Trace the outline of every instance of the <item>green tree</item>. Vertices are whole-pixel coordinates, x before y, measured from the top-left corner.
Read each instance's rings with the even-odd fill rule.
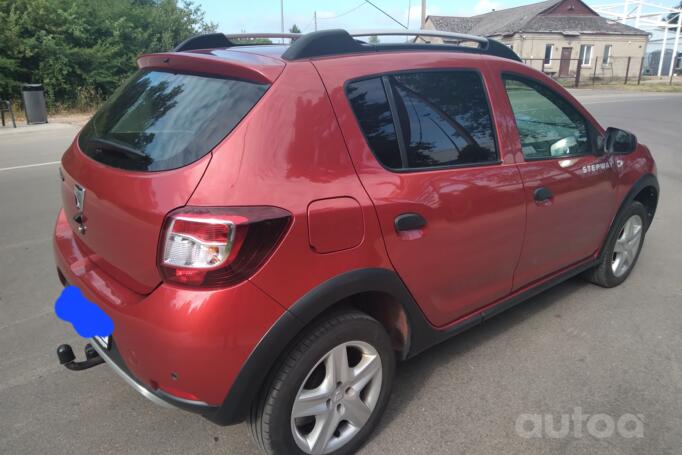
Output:
[[[368,40],[370,44],[379,44],[380,42],[379,37],[375,35],[371,35]]]
[[[43,83],[49,106],[82,107],[94,105],[112,93],[114,89],[136,69],[136,57],[144,53],[167,51],[191,35],[215,30],[216,25],[205,21],[203,10],[190,1],[184,0],[179,4],[174,0],[0,0],[0,98],[18,98],[20,85],[24,83]]]
[[[289,30],[290,33],[301,33],[301,31],[297,25],[295,24],[293,24],[291,28]]]

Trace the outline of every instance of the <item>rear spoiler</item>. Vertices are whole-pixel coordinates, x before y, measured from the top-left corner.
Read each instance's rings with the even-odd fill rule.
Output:
[[[285,63],[280,60],[265,56],[236,51],[224,50],[203,50],[205,51],[186,52],[180,53],[174,52],[141,55],[137,61],[139,69],[153,69],[165,71],[170,71],[174,70],[178,72],[230,77],[265,84],[272,84],[283,71]]]

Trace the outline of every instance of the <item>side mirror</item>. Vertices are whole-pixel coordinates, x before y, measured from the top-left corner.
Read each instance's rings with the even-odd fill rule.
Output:
[[[637,139],[635,135],[627,131],[616,128],[610,127],[605,131],[604,142],[604,151],[608,154],[626,154],[635,151],[637,144]]]

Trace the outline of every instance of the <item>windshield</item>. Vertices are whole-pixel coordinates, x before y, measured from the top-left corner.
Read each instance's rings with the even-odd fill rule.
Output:
[[[159,171],[179,168],[197,160],[212,150],[241,120],[262,96],[269,86],[241,80],[155,71],[139,71],[101,108],[84,128],[79,137],[79,145],[85,154],[99,162],[122,169],[142,171]]]

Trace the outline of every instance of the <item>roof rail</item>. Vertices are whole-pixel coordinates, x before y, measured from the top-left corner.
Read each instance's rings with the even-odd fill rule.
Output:
[[[203,34],[194,36],[187,39],[171,50],[174,52],[181,52],[201,49],[224,48],[247,44],[251,43],[243,43],[235,42],[235,40],[245,40],[263,38],[273,38],[290,39],[292,42],[303,35],[296,33],[247,33],[233,34],[211,33],[209,34]]]
[[[436,50],[474,53],[490,55],[517,61],[522,61],[510,48],[498,41],[480,36],[432,30],[369,30],[350,32],[340,29],[318,31],[306,34],[286,33],[256,33],[228,34],[216,33],[199,35],[189,38],[174,48],[173,52],[180,52],[201,49],[224,48],[248,44],[234,41],[261,38],[276,38],[291,39],[291,44],[281,56],[286,60],[298,60],[318,57],[358,53],[413,50],[430,51]],[[355,38],[367,36],[405,36],[442,38],[445,44],[417,43],[391,43],[371,45]],[[476,42],[477,47],[459,45],[463,42]]]
[[[244,39],[267,38],[279,38],[295,40],[303,36],[301,33],[241,33],[237,34],[225,34],[224,36],[229,39]]]
[[[495,40],[479,36],[431,30],[370,30],[353,32],[337,29],[335,30],[324,30],[306,34],[291,44],[281,57],[287,60],[297,60],[317,57],[357,53],[414,50],[429,51],[451,51],[484,54],[520,61],[518,55],[505,45]],[[366,36],[397,36],[436,37],[457,43],[432,44],[428,43],[391,43],[372,45],[354,38]],[[478,47],[462,46],[458,44],[464,42],[475,42]]]
[[[467,41],[476,42],[482,44],[487,44],[489,40],[487,38],[475,35],[457,33],[434,30],[427,30],[423,29],[419,30],[387,30],[383,29],[381,30],[361,30],[348,32],[352,37],[371,36],[404,36],[427,37],[433,37],[446,38],[452,41]]]

